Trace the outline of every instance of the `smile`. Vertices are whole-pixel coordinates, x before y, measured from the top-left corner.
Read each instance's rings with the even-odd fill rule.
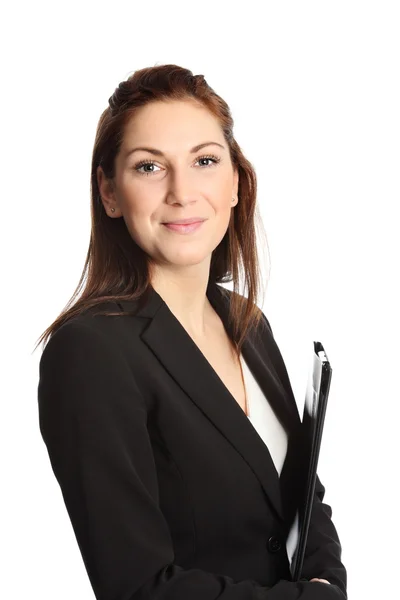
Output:
[[[193,232],[197,230],[202,226],[205,221],[198,221],[198,222],[187,224],[183,224],[165,223],[163,224],[168,230],[182,234],[185,234]]]

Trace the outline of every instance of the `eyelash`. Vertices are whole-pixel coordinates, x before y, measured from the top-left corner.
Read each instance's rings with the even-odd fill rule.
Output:
[[[138,163],[133,167],[135,171],[136,171],[141,175],[151,175],[155,172],[140,172],[139,169],[144,166],[150,164],[156,164],[152,161],[148,160],[143,160]],[[214,155],[210,154],[211,155],[206,155],[198,157],[197,160],[198,161],[207,159],[212,160],[214,165],[218,164],[221,160],[220,158]],[[207,168],[207,164],[206,166],[201,167],[203,168]]]

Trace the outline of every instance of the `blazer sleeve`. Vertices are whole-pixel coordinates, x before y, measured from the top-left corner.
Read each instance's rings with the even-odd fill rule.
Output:
[[[342,548],[338,533],[332,519],[332,507],[322,501],[325,495],[325,488],[317,474],[315,491],[303,566],[301,575],[308,580],[314,577],[323,578],[338,586],[347,599],[347,571],[341,560]],[[273,349],[273,361],[282,383],[293,393],[285,364],[279,348],[275,342]],[[265,315],[262,315],[273,338],[271,326]]]
[[[159,506],[159,495],[154,458],[146,424],[146,407],[129,365],[121,351],[110,345],[105,335],[86,322],[75,320],[66,323],[53,334],[42,353],[39,366],[38,402],[40,431],[47,448],[53,472],[60,486],[63,498],[95,597],[99,600],[148,600],[153,597],[159,600],[292,600],[343,600],[344,596],[338,586],[317,582],[279,580],[273,587],[262,586],[255,580],[236,581],[228,576],[195,568],[184,569],[174,562],[174,551],[168,525]],[[315,525],[326,527],[322,537],[313,537],[313,544],[325,543],[331,530],[327,528],[327,518],[320,509],[321,517]],[[325,564],[310,555],[308,566],[316,565],[317,571],[312,576],[324,575]],[[322,552],[319,556],[323,559],[328,555]]]

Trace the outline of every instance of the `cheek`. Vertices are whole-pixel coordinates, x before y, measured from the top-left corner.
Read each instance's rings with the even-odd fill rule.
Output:
[[[156,217],[158,208],[158,205],[154,207],[146,206],[146,203],[136,203],[128,207],[126,205],[124,211],[124,218],[126,226],[131,237],[137,245],[141,247],[146,253],[151,253],[154,244],[157,239],[159,234],[158,230],[163,226],[159,223],[160,219]]]
[[[219,188],[217,195],[214,197],[218,199],[218,205],[220,210],[230,212],[233,203],[232,198],[235,195],[232,191],[232,185],[230,181],[225,181]]]
[[[137,187],[130,186],[122,196],[122,209],[127,221],[139,229],[148,227],[155,220],[155,216],[159,208],[159,202],[155,194],[145,193]]]
[[[216,213],[219,218],[225,220],[229,221],[232,211],[233,206],[232,195],[226,193],[226,190],[224,194],[218,202],[216,206]]]

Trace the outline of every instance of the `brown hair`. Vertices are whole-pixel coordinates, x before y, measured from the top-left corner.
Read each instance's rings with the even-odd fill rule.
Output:
[[[212,254],[210,268],[210,280],[216,283],[233,282],[234,286],[230,304],[228,319],[232,327],[235,349],[239,357],[242,344],[249,328],[258,327],[262,314],[256,303],[259,293],[259,282],[260,272],[256,241],[255,218],[257,213],[257,224],[262,226],[256,203],[257,180],[254,168],[244,156],[233,135],[233,120],[228,105],[207,83],[203,75],[194,76],[190,70],[175,65],[167,64],[137,70],[126,80],[121,82],[109,99],[109,106],[103,111],[98,123],[92,156],[91,173],[91,232],[89,246],[82,275],[73,296],[59,316],[43,333],[37,343],[46,342],[55,331],[69,319],[100,303],[125,300],[143,299],[150,284],[150,258],[133,240],[122,218],[112,219],[107,216],[100,197],[97,178],[97,167],[101,166],[107,178],[113,178],[115,173],[115,159],[120,149],[126,125],[135,114],[138,108],[155,101],[172,100],[188,100],[196,102],[208,109],[220,122],[225,140],[228,145],[232,163],[239,171],[238,197],[239,202],[231,211],[231,216],[227,232]],[[248,299],[238,293],[240,259],[242,263],[248,293]],[[86,274],[86,282],[80,298],[74,303]],[[103,312],[106,316],[126,315],[126,312]]]

